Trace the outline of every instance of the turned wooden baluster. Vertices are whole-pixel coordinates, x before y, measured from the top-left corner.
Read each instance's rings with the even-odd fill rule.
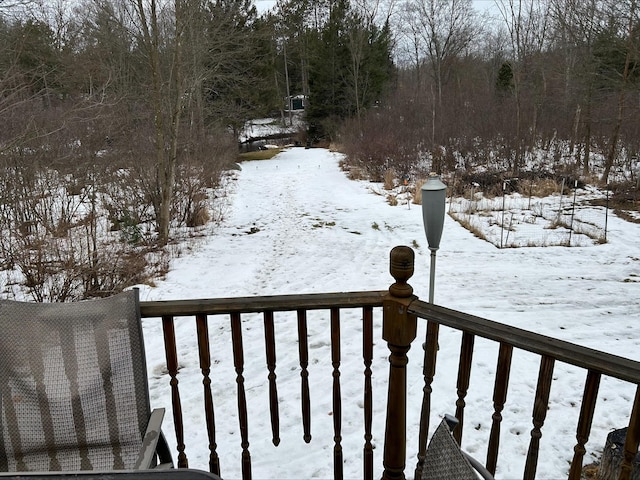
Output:
[[[436,363],[438,348],[439,324],[429,321],[427,325],[426,341],[424,346],[423,375],[424,379],[423,398],[421,409],[418,450],[417,456],[418,460],[414,474],[414,479],[418,479],[422,478],[422,473],[428,442],[428,435],[430,423],[432,384],[435,375]]]
[[[488,446],[486,467],[492,475],[495,475],[500,437],[500,433],[502,418],[502,412],[506,403],[512,356],[513,348],[511,345],[501,342],[498,357],[494,387],[493,398],[494,412],[492,416],[492,424]]]
[[[363,452],[364,480],[373,480],[373,458],[372,431],[372,424],[373,412],[372,403],[373,399],[372,388],[372,372],[371,368],[373,356],[373,307],[363,307],[363,355],[365,368],[364,373],[364,421],[365,433],[364,437],[365,441]]]
[[[276,364],[276,351],[274,325],[274,316],[272,311],[264,311],[265,340],[266,358],[268,370],[270,409],[270,415],[272,431],[272,443],[276,446],[280,444],[279,429],[279,416],[278,397],[276,379],[277,377],[275,372]]]
[[[196,315],[197,334],[199,350],[199,356],[200,366],[203,378],[205,417],[210,451],[209,460],[209,468],[212,473],[220,476],[220,467],[217,451],[215,419],[214,406],[211,388],[210,370],[211,366],[210,351],[207,316],[203,314]]]
[[[460,354],[459,363],[457,383],[457,392],[458,398],[456,402],[456,413],[455,415],[459,422],[453,433],[458,444],[461,444],[464,418],[465,398],[467,394],[469,386],[473,354],[474,340],[475,336],[467,332],[463,332]]]
[[[528,451],[523,479],[526,480],[534,480],[537,467],[540,438],[543,436],[541,431],[546,417],[549,400],[550,390],[553,376],[554,362],[553,357],[543,356],[541,360],[533,411],[533,423],[534,427],[531,433],[531,439]]]
[[[383,458],[384,471],[382,476],[382,480],[402,480],[406,477],[404,473],[406,458],[406,419],[407,397],[407,373],[406,366],[408,362],[407,353],[416,335],[417,320],[415,316],[408,313],[408,307],[415,298],[412,287],[405,282],[413,275],[414,265],[414,254],[413,249],[403,246],[393,248],[390,255],[390,272],[396,282],[390,286],[388,293],[383,300],[383,338],[387,343],[390,351],[389,362],[390,363],[384,449]]]
[[[243,480],[251,480],[251,459],[249,449],[247,403],[245,390],[243,373],[244,369],[244,360],[240,313],[231,313],[232,345],[233,349],[234,365],[236,373],[237,393],[237,399],[242,452],[242,474]]]
[[[334,435],[334,480],[342,480],[343,476],[343,455],[341,441],[342,441],[341,430],[341,422],[342,418],[341,411],[341,404],[340,365],[341,354],[340,347],[340,316],[339,309],[335,307],[331,309],[331,351],[333,371],[333,411]]]
[[[167,367],[170,378],[172,405],[174,425],[176,436],[178,455],[178,460],[177,462],[178,468],[188,468],[188,460],[185,453],[184,432],[181,404],[177,375],[178,373],[178,360],[175,336],[174,320],[172,315],[163,315],[162,320],[163,330]]]
[[[623,457],[619,476],[619,480],[630,480],[633,468],[633,463],[638,451],[640,440],[640,386],[637,387],[635,398],[625,440]]]
[[[311,415],[310,402],[309,375],[308,368],[308,344],[307,319],[305,310],[297,310],[298,335],[299,355],[299,359],[301,370],[300,374],[301,378],[301,400],[303,431],[303,438],[305,443],[309,443],[312,437],[310,431],[310,419]]]
[[[601,374],[593,370],[589,370],[585,384],[580,414],[577,427],[576,438],[578,442],[574,448],[574,455],[569,474],[569,480],[578,480],[581,478],[583,458],[586,452],[585,445],[588,441],[595,409]]]

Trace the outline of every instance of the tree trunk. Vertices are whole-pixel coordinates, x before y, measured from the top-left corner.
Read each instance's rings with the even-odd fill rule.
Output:
[[[287,39],[284,39],[283,42],[284,66],[285,78],[286,91],[288,112],[289,126],[293,125],[292,124],[292,102],[290,88],[290,82],[288,68],[288,62],[286,46]]]
[[[602,184],[608,184],[608,179],[616,157],[618,139],[624,112],[624,103],[625,99],[624,86],[619,95],[618,108],[618,113],[610,141],[609,151],[606,157],[604,169],[601,180]]]
[[[574,120],[573,130],[571,139],[570,148],[571,155],[574,156],[576,163],[576,172],[579,168],[580,164],[580,157],[578,153],[579,149],[576,149],[576,145],[578,137],[578,130],[580,123],[580,115],[581,109],[580,105],[577,105]]]
[[[150,0],[150,18],[147,17],[142,0],[137,0],[137,7],[148,55],[149,69],[152,81],[151,93],[154,116],[155,142],[157,175],[158,203],[156,207],[156,226],[158,233],[158,243],[165,246],[169,239],[171,219],[171,209],[174,193],[175,176],[182,96],[182,37],[184,26],[182,19],[183,8],[179,0],[175,4],[175,47],[171,69],[171,84],[169,88],[169,113],[163,107],[163,102],[165,95],[162,84],[162,74],[160,58],[160,32],[158,22],[156,0]],[[166,124],[170,125],[169,131],[165,132]],[[166,144],[168,132],[170,145]]]
[[[622,428],[608,433],[598,473],[597,480],[618,480],[624,455],[624,445],[626,436],[627,428]],[[630,480],[640,480],[640,456],[636,456],[632,466],[632,470]]]
[[[591,116],[592,106],[591,104],[592,100],[591,89],[590,85],[585,114],[585,127],[584,146],[583,169],[583,173],[585,176],[589,175],[590,168],[591,138],[591,130],[592,120]]]
[[[634,26],[633,22],[637,3],[633,0],[630,5],[627,44],[627,48],[621,86],[618,103],[618,113],[611,138],[609,151],[605,161],[605,166],[601,180],[603,184],[607,184],[610,171],[614,163],[617,151],[617,145],[619,138],[620,130],[623,119],[626,95],[626,89],[630,72],[631,58],[633,47],[634,31]]]
[[[167,211],[164,207],[164,190],[160,187],[166,183],[165,154],[164,118],[162,106],[162,97],[161,74],[159,52],[159,30],[157,20],[156,4],[155,0],[151,0],[150,7],[150,16],[148,20],[142,0],[137,0],[137,7],[144,39],[145,46],[147,50],[149,71],[151,78],[151,93],[154,116],[155,150],[157,174],[157,179],[159,190],[159,198],[155,207],[156,211],[156,226],[159,237],[159,242],[162,246],[167,243],[169,221],[166,217]]]

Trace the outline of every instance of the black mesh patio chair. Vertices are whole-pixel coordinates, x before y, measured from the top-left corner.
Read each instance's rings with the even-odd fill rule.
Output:
[[[0,478],[11,480],[221,480],[219,476],[205,471],[185,468],[177,469],[158,469],[136,470],[112,470],[107,472],[89,471],[59,472],[14,472],[8,473],[0,472]]]
[[[159,428],[165,409],[150,411],[146,367],[137,289],[107,298],[68,303],[37,303],[0,300],[0,471],[10,472],[29,471],[125,470],[146,469],[159,465],[172,467],[171,455]]]
[[[465,452],[461,450],[452,433],[458,423],[458,419],[450,415],[446,415],[435,431],[430,441],[426,451],[421,480],[476,480],[480,479],[493,480],[493,476],[482,464]]]

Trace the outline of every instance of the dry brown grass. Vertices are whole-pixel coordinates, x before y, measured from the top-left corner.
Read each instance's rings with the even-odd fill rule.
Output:
[[[421,205],[422,201],[422,187],[426,181],[426,179],[417,179],[415,183],[415,185],[412,192],[413,198],[413,203],[417,205]]]
[[[194,208],[194,209],[190,216],[187,220],[186,225],[189,227],[196,227],[205,225],[209,222],[211,218],[206,204],[202,203],[198,203]]]
[[[614,211],[615,214],[622,219],[631,223],[640,223],[640,219],[639,219],[631,213],[628,211],[616,208]]]
[[[476,187],[471,186],[464,189],[462,197],[471,202],[476,202],[482,199],[493,199],[497,197],[501,197],[503,195],[501,191],[497,196],[494,189],[489,190],[488,193]]]
[[[348,177],[351,180],[366,180],[369,178],[368,177],[366,173],[362,168],[358,167],[353,167],[353,166],[347,169]]]
[[[387,190],[391,190],[395,187],[395,183],[396,175],[394,170],[393,169],[389,169],[385,171],[384,176],[384,189]]]
[[[529,189],[532,196],[541,197],[546,197],[558,192],[560,192],[561,187],[558,182],[552,179],[541,179],[536,181],[531,185],[526,187]],[[526,194],[530,193],[527,190]]]
[[[266,160],[272,158],[283,150],[279,148],[270,148],[270,149],[241,153],[238,156],[238,161],[243,161]]]
[[[329,150],[333,152],[345,153],[344,152],[344,147],[342,143],[332,142],[329,145]]]
[[[592,464],[585,465],[582,470],[582,477],[586,480],[595,480],[598,478],[599,464],[597,463],[590,463]]]
[[[474,223],[467,217],[466,219],[464,215],[458,215],[453,212],[452,211],[449,215],[456,220],[459,224],[465,228],[475,236],[481,239],[486,241],[487,239],[481,227]]]

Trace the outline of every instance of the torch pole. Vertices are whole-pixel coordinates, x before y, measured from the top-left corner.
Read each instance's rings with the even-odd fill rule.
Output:
[[[429,295],[429,303],[432,304],[434,303],[435,275],[436,261],[436,254],[437,248],[430,248],[430,272]]]

